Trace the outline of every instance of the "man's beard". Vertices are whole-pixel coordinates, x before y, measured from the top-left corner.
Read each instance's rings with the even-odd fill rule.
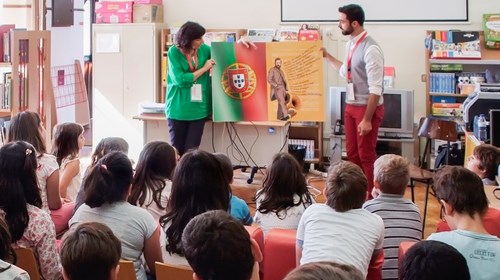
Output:
[[[348,26],[350,27],[344,30],[345,29],[340,29],[342,30],[342,34],[345,35],[351,35],[353,33],[354,29],[353,30],[352,26]]]

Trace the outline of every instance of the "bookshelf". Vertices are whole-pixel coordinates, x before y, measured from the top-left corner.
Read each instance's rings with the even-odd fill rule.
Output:
[[[292,122],[289,131],[289,139],[292,140],[296,139],[303,140],[312,140],[314,143],[314,150],[312,158],[306,158],[305,161],[307,163],[321,163],[323,155],[323,122]]]
[[[448,73],[452,75],[459,76],[456,74],[465,73],[474,73],[478,74],[483,73],[489,68],[493,68],[495,66],[500,65],[500,51],[486,48],[484,42],[484,35],[482,31],[480,33],[481,55],[481,59],[431,59],[431,54],[428,48],[425,53],[426,69],[426,109],[427,115],[433,115],[433,104],[445,101],[451,103],[461,104],[467,98],[469,94],[465,93],[461,93],[458,89],[452,93],[451,91],[445,92],[433,92],[431,82],[431,76],[434,72],[431,71],[432,65],[461,65],[462,70],[458,71],[447,71],[442,73]],[[462,117],[458,116],[455,117],[450,115],[449,118],[455,118],[460,121]],[[457,83],[456,76],[453,85],[456,88]],[[428,36],[432,31],[427,31]],[[447,116],[437,115],[440,117],[445,117]]]
[[[10,55],[11,61],[7,62],[0,62],[0,71],[3,73],[10,73],[11,78],[10,83],[10,87],[7,91],[5,87],[4,75],[2,73],[2,83],[4,83],[4,93],[2,104],[6,104],[0,110],[0,117],[7,118],[13,116],[19,112],[28,110],[39,113],[43,123],[45,124],[47,133],[46,139],[51,139],[51,134],[52,128],[56,123],[55,105],[51,79],[51,35],[50,31],[39,31],[11,30],[9,35],[10,39]]]

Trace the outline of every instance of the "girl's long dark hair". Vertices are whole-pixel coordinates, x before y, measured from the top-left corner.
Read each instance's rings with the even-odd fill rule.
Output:
[[[145,200],[149,191],[152,195],[153,200],[160,209],[166,209],[166,205],[161,205],[161,194],[166,185],[165,180],[171,180],[177,161],[177,157],[175,149],[169,144],[163,141],[156,141],[146,144],[140,154],[132,184],[132,190],[128,200],[130,204],[142,206],[147,202]]]
[[[285,218],[280,216],[280,212],[285,211],[289,208],[297,206],[301,204],[308,206],[312,203],[312,199],[307,187],[306,179],[302,173],[302,169],[299,163],[290,153],[277,153],[273,158],[271,165],[263,182],[263,189],[257,194],[256,199],[262,196],[264,197],[257,211],[264,214],[269,213],[276,213],[279,218]],[[295,194],[299,196],[299,201],[295,204],[294,199]]]
[[[130,161],[124,153],[115,151],[108,154],[99,160],[95,166],[91,168],[87,178],[84,183],[84,202],[91,208],[99,207],[106,203],[109,204],[125,200],[125,193],[127,192],[132,180],[133,172],[132,166]]]
[[[41,119],[37,112],[24,111],[19,113],[12,118],[10,123],[8,137],[8,142],[19,140],[25,141],[33,145],[41,157],[45,153],[47,153],[46,143],[44,137],[41,133],[40,129],[41,123]]]
[[[84,129],[80,124],[68,122],[57,125],[54,135],[53,155],[56,156],[57,161],[60,166],[63,159],[69,156],[72,158],[76,158],[78,155],[80,149],[78,145],[78,140],[79,136],[83,133]]]
[[[172,181],[172,190],[170,199],[167,208],[167,214],[161,217],[160,221],[163,227],[169,226],[166,232],[167,241],[166,250],[171,254],[175,253],[183,255],[181,240],[182,233],[185,227],[190,220],[197,215],[210,210],[221,210],[228,211],[231,192],[230,186],[222,171],[222,168],[218,160],[211,154],[207,152],[199,150],[195,150],[184,154],[175,169]]]
[[[13,242],[20,240],[28,224],[29,220],[27,205],[28,204],[41,208],[42,204],[36,173],[37,164],[36,151],[32,145],[23,141],[15,141],[7,144],[0,148],[0,207],[5,213],[5,219],[9,227],[11,237]]]

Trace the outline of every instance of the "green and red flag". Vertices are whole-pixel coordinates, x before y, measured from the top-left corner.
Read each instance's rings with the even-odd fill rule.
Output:
[[[268,104],[266,58],[266,45],[263,43],[256,43],[257,49],[245,47],[242,43],[212,42],[212,58],[216,63],[212,71],[213,120],[215,122],[252,121],[268,121]]]

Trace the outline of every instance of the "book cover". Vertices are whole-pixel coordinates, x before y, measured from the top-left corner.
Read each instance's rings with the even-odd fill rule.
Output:
[[[481,59],[481,51],[479,35],[479,31],[432,31],[432,37],[431,58],[442,59]]]
[[[500,49],[500,14],[484,14],[483,17],[483,27],[485,43],[486,48],[495,49]]]
[[[9,36],[9,31],[15,28],[15,25],[11,24],[7,24],[9,25],[0,25],[0,62],[8,62],[10,61],[10,40],[8,40]],[[6,36],[7,38],[7,40],[4,44],[5,38]],[[6,57],[9,58],[8,60],[3,59]],[[5,34],[8,36],[3,35]]]
[[[299,35],[299,27],[297,26],[284,26],[279,29],[277,36],[279,41],[298,41]]]

